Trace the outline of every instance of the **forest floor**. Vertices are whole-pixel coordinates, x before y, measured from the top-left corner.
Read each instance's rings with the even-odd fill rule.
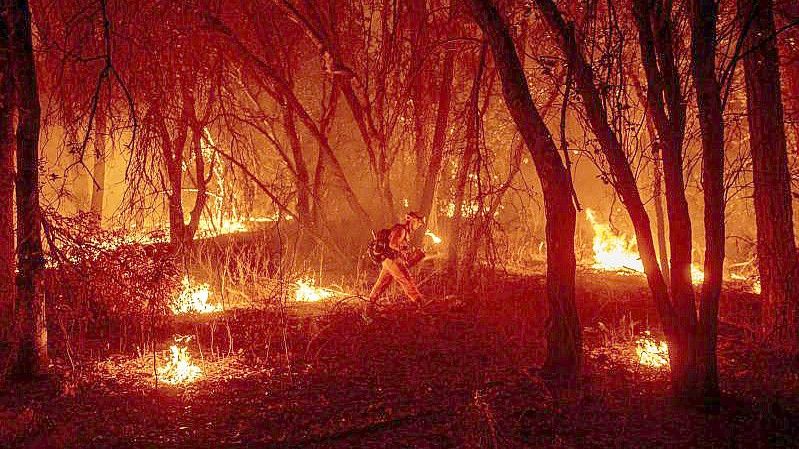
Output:
[[[537,374],[544,357],[545,296],[543,275],[532,272],[501,273],[476,292],[436,295],[446,279],[426,283],[423,289],[435,299],[420,312],[401,298],[374,308],[357,301],[277,314],[255,309],[237,310],[197,323],[182,323],[184,333],[196,330],[199,343],[189,349],[205,375],[188,386],[153,385],[152,357],[126,354],[80,363],[74,370],[66,360],[56,359],[55,374],[47,380],[20,386],[4,385],[0,397],[0,447],[28,448],[75,447],[451,448],[580,447],[798,447],[799,439],[799,362],[759,346],[748,329],[756,316],[756,296],[743,291],[726,290],[722,302],[719,355],[723,401],[720,413],[706,414],[679,407],[670,400],[668,370],[640,366],[635,353],[635,337],[648,328],[657,336],[657,319],[643,278],[584,270],[578,276],[578,298],[586,351],[581,381],[575,388],[560,388],[545,381]],[[207,339],[221,328],[228,338],[217,345]],[[200,329],[214,328],[208,335]]]

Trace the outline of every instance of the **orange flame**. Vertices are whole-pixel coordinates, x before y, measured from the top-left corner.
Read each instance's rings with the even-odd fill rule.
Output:
[[[190,355],[185,346],[180,346],[176,345],[170,345],[170,351],[171,357],[165,365],[158,368],[157,372],[160,380],[168,384],[175,385],[192,383],[202,375],[202,369],[192,363]],[[183,341],[188,341],[188,338],[175,338],[177,344]]]
[[[316,280],[312,277],[309,276],[304,278],[298,279],[295,283],[295,301],[300,302],[316,302],[335,296],[336,292],[331,291],[331,290],[315,286]]]
[[[669,357],[667,342],[663,341],[658,341],[651,337],[650,331],[646,331],[641,338],[636,341],[636,352],[639,360],[639,364],[655,368],[660,368],[669,365],[668,357]]]
[[[591,224],[594,232],[593,244],[594,260],[593,268],[608,271],[617,271],[628,270],[644,274],[644,267],[639,255],[635,236],[628,236],[622,233],[617,233],[612,230],[609,225],[598,221],[594,211],[586,208],[586,217]],[[705,276],[703,270],[696,264],[691,264],[691,278],[695,284],[703,282]]]
[[[622,234],[618,234],[613,231],[608,224],[598,222],[594,211],[590,209],[586,209],[586,217],[591,224],[594,232],[593,244],[594,260],[593,268],[611,271],[618,271],[626,269],[638,272],[644,272],[643,265],[638,254],[636,239]]]
[[[222,309],[220,305],[209,304],[208,301],[211,295],[210,286],[206,283],[194,283],[188,276],[184,276],[182,280],[183,289],[175,300],[170,304],[170,308],[174,314],[199,313],[203,314],[216,312]]]

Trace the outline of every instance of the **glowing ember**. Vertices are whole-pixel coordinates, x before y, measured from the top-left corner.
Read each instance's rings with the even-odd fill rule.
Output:
[[[295,300],[298,302],[316,302],[335,296],[336,293],[327,289],[314,286],[316,282],[311,276],[297,280],[295,283]]]
[[[613,231],[608,224],[599,223],[596,218],[595,212],[590,209],[586,209],[586,216],[592,226],[594,233],[593,243],[594,259],[593,268],[604,270],[617,271],[626,269],[639,272],[643,272],[643,266],[638,254],[636,241],[634,237],[628,237],[622,234],[618,234]]]
[[[762,291],[761,283],[759,279],[752,284],[752,292],[759,295]]]
[[[666,341],[658,341],[651,337],[650,333],[647,330],[637,341],[636,351],[640,365],[649,366],[655,368],[660,368],[668,365],[668,347]]]
[[[219,311],[222,309],[220,305],[214,305],[207,303],[211,294],[209,285],[205,283],[194,283],[188,276],[184,276],[182,283],[183,289],[177,298],[169,305],[174,314],[197,313],[211,313]]]
[[[443,240],[431,231],[430,230],[426,230],[425,235],[430,237],[433,244],[437,245],[441,243],[442,241]]]
[[[191,383],[198,379],[202,374],[202,369],[192,363],[191,358],[185,346],[178,346],[177,344],[170,346],[171,359],[163,367],[159,367],[157,373],[160,380],[171,385],[186,384]],[[176,343],[183,341],[188,341],[188,339],[176,338]]]

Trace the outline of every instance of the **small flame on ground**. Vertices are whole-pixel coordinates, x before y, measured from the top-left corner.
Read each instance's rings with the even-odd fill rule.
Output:
[[[295,283],[295,300],[298,302],[316,302],[335,296],[335,292],[330,291],[330,290],[315,286],[316,282],[313,277],[304,277],[306,278],[298,279]]]
[[[158,378],[162,381],[170,385],[187,384],[191,383],[198,379],[202,374],[201,368],[193,364],[190,355],[187,350],[186,346],[170,345],[170,351],[171,357],[167,364],[158,368]],[[188,341],[188,339],[176,338],[176,343],[183,341]]]
[[[636,351],[638,358],[639,364],[656,368],[660,368],[668,365],[668,344],[664,341],[656,341],[647,330],[636,342]]]
[[[178,297],[173,302],[170,307],[174,314],[197,313],[211,313],[219,311],[222,309],[220,305],[209,304],[208,301],[211,295],[210,286],[206,283],[194,283],[188,276],[184,276],[182,280],[182,290]]]
[[[437,245],[441,243],[442,243],[442,239],[431,231],[432,230],[426,230],[425,235],[430,237],[433,244]]]

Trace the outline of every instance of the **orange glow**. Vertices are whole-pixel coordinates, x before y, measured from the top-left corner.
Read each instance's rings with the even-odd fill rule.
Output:
[[[586,217],[591,224],[594,232],[593,244],[594,260],[593,268],[603,270],[611,271],[630,270],[641,273],[645,270],[638,254],[636,241],[635,237],[628,237],[623,234],[618,234],[613,231],[608,224],[601,223],[597,221],[595,212],[590,209],[586,209]]]
[[[300,302],[317,302],[335,296],[338,293],[331,290],[315,286],[316,282],[313,277],[308,276],[304,278],[298,279],[295,283],[295,301]]]
[[[647,330],[636,342],[636,353],[638,357],[639,364],[655,368],[661,368],[668,365],[668,344],[664,341],[656,341]]]
[[[172,385],[189,384],[195,381],[202,376],[202,369],[192,363],[191,358],[186,346],[170,345],[170,353],[171,357],[165,365],[158,368],[158,378],[165,383]],[[179,338],[175,339],[177,343],[188,341],[188,338]]]
[[[593,268],[608,271],[620,271],[627,270],[643,274],[644,268],[638,252],[637,243],[635,236],[628,236],[622,233],[616,233],[610,228],[609,224],[601,223],[597,220],[595,212],[590,209],[586,209],[586,217],[591,224],[594,232],[593,244],[594,260]],[[691,277],[694,284],[704,282],[704,273],[695,262],[691,267]]]
[[[426,229],[425,236],[426,236],[430,237],[433,244],[436,245],[442,243],[442,239],[438,236],[428,229],[427,231]]]
[[[209,300],[211,293],[209,284],[205,283],[196,283],[186,275],[183,278],[181,283],[183,288],[177,298],[170,304],[170,308],[174,314],[199,313],[203,314],[216,312],[223,309],[220,305],[209,304]]]

